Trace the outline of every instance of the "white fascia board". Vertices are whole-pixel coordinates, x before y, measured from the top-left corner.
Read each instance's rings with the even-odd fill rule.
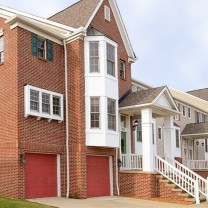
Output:
[[[6,13],[8,17],[8,18],[15,15],[19,15],[30,18],[30,19],[43,23],[47,24],[51,26],[56,27],[60,29],[65,30],[68,32],[72,32],[76,30],[75,28],[71,27],[58,23],[48,20],[44,18],[38,17],[34,15],[29,14],[6,7],[2,6],[0,6],[0,10],[3,10],[1,11],[0,12],[1,13]]]
[[[130,41],[127,31],[122,18],[116,1],[114,0],[109,0],[109,2],[110,4],[115,18],[120,32],[123,40],[124,42],[125,47],[128,53],[129,58],[131,58],[131,62],[135,62],[137,59],[137,58],[134,53],[131,42]]]
[[[69,34],[66,36],[65,35],[66,43],[67,44],[79,38],[82,38],[86,36],[86,31],[84,27],[81,27],[79,28],[75,31],[73,33]]]
[[[148,107],[152,105],[152,103],[148,103],[146,104],[136,105],[124,107],[120,107],[119,110],[127,110],[135,108],[139,108]]]
[[[63,41],[61,40],[65,39],[66,36],[63,35],[58,33],[55,31],[53,31],[48,28],[38,24],[21,16],[17,16],[17,15],[5,21],[10,25],[11,30],[18,26],[23,28],[27,30],[37,34],[54,41],[55,42],[62,45],[63,43]]]

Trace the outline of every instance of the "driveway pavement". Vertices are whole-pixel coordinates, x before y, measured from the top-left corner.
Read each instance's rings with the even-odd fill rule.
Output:
[[[96,198],[92,198],[83,200],[77,199],[56,198],[50,198],[34,199],[30,200],[30,201],[53,206],[61,208],[208,208],[208,203],[202,203],[199,205],[182,205],[167,203],[152,201],[136,199],[120,197],[100,197]]]

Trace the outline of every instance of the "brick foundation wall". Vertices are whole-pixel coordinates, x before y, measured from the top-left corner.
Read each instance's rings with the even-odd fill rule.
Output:
[[[138,172],[134,171],[136,172],[120,172],[119,174],[120,194],[123,196],[133,197],[137,197],[152,198],[157,197],[158,193],[157,187],[157,183],[156,174],[152,173],[146,173]]]

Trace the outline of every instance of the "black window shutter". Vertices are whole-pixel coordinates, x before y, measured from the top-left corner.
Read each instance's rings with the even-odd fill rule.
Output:
[[[38,36],[36,34],[32,34],[32,54],[35,56],[39,55],[38,54],[38,45],[37,47],[38,43]]]
[[[47,57],[49,61],[53,61],[53,45],[52,41],[48,40],[47,41]]]

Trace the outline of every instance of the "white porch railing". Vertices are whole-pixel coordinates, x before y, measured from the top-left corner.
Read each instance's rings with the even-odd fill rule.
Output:
[[[200,194],[201,194],[206,197],[206,198],[208,202],[208,180],[205,179],[184,165],[173,159],[168,156],[166,156],[166,161],[173,165],[174,167],[178,169],[192,179],[192,180],[197,181],[198,181],[198,187]]]
[[[183,164],[190,169],[195,170],[208,170],[208,161],[204,160],[185,160],[187,161],[183,161]]]
[[[187,174],[186,174],[167,161],[156,155],[154,157],[154,166],[155,170],[172,182],[196,199],[196,203],[199,204],[200,204],[199,190],[199,185],[198,180],[195,180]]]
[[[121,162],[122,160],[121,170],[135,170],[142,171],[142,155],[134,154],[121,154]]]

